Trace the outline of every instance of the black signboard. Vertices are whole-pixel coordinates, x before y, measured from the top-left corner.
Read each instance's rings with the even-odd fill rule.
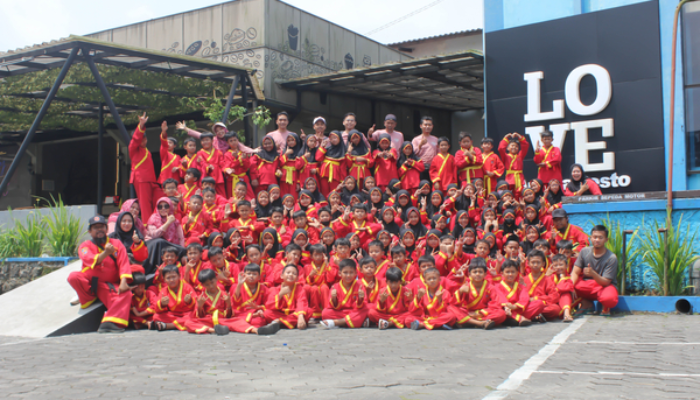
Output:
[[[531,145],[525,164],[525,176],[529,179],[538,176],[532,153],[543,130],[554,132],[554,144],[562,150],[562,168],[564,180],[570,177],[570,165],[577,163],[585,165],[587,175],[599,181],[603,193],[665,191],[665,167],[658,1],[648,2],[488,33],[485,37],[487,116],[487,135],[499,141],[510,131],[525,134]]]

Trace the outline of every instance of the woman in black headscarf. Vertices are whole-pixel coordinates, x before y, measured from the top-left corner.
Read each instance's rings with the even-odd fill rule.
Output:
[[[586,175],[582,165],[578,164],[574,164],[571,168],[571,178],[564,191],[565,196],[580,196],[588,194],[589,195],[600,195],[602,194],[598,185]]]
[[[133,215],[127,211],[119,214],[115,223],[114,231],[108,235],[109,238],[119,240],[127,250],[128,253],[132,254],[137,262],[143,262],[148,254],[148,251],[138,251],[134,254],[134,250],[140,248],[144,239],[142,234],[135,228]]]

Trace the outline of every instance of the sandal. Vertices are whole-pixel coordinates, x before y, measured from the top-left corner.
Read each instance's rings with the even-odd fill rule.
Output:
[[[580,309],[575,312],[575,316],[582,316],[587,315],[591,313],[595,312],[595,308],[587,308],[583,309],[584,308]]]
[[[604,307],[599,315],[605,317],[610,317],[611,315],[611,313],[610,308],[606,308]]]
[[[492,320],[486,320],[485,322],[484,320],[484,325],[482,326],[484,330],[489,330],[495,327],[496,323]]]
[[[158,331],[164,331],[167,329],[167,325],[165,323],[158,321],[155,322],[157,332]]]
[[[378,323],[378,327],[380,330],[384,330],[388,328],[389,326],[389,321],[382,319],[380,319]]]

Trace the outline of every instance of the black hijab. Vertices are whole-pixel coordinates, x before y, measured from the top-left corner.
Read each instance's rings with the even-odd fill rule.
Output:
[[[316,153],[320,145],[320,144],[316,145],[318,146],[314,148],[309,147],[308,143],[309,139],[313,137],[315,138],[315,135],[308,135],[306,139],[304,146],[304,152],[309,154],[306,158],[308,163],[316,163]]]
[[[400,207],[402,212],[398,215],[403,222],[407,222],[407,211],[413,206],[411,201],[411,197],[410,193],[406,190],[401,189],[395,195],[395,200],[393,206],[397,211]],[[405,206],[401,206],[399,202],[399,198],[405,195],[408,199],[408,204]]]
[[[465,243],[464,241],[463,248],[463,252],[469,254],[475,254],[475,248],[478,238],[476,230],[472,227],[469,226],[464,229],[462,233],[462,237],[464,238],[465,234],[470,231],[474,234],[474,243],[470,244]]]
[[[282,195],[275,200],[270,202],[270,204],[271,208],[276,207],[278,207],[283,208],[282,197]],[[281,195],[281,190],[278,184],[269,184],[267,188],[267,192],[271,194],[272,190],[272,189],[277,188]]]
[[[293,153],[287,157],[290,160],[294,160],[298,157],[302,156],[305,151],[305,144],[301,140],[297,134],[293,132],[290,132],[288,138],[291,136],[295,139],[295,145],[292,149]],[[285,144],[284,153],[290,148]]]
[[[326,227],[321,230],[321,231],[319,235],[320,240],[319,243],[320,244],[324,245],[329,256],[333,248],[333,246],[335,242],[336,235],[335,231],[331,228],[330,227]],[[329,231],[333,233],[334,237],[334,241],[331,245],[327,245],[323,244],[322,240],[323,234],[327,231]]]
[[[406,161],[410,160],[419,161],[419,159],[415,154],[412,144],[413,143],[409,141],[405,141],[402,145],[399,153],[399,157],[397,161],[397,169],[400,169]],[[404,149],[409,146],[411,147],[412,151],[411,155],[407,157],[404,153]]]
[[[426,240],[424,248],[425,250],[424,255],[432,255],[433,252],[438,251],[439,251],[440,242],[440,238],[442,234],[439,230],[435,229],[432,229],[427,232],[426,236]],[[435,249],[427,244],[427,239],[432,236],[435,236],[438,240],[438,245]]]
[[[315,177],[310,177],[305,180],[304,186],[306,189],[306,184],[311,180],[313,180],[316,184],[316,190],[314,191],[309,191],[315,203],[322,203],[327,202],[327,200],[320,191],[319,188],[319,184]]]
[[[273,239],[273,244],[271,249],[267,253],[270,258],[275,258],[279,252],[282,252],[283,250],[279,242],[279,235],[277,231],[273,228],[266,228],[260,236],[259,244],[263,252],[265,248],[263,240],[266,235],[272,235]]]
[[[278,150],[276,144],[274,140],[270,135],[266,135],[263,139],[261,143],[265,143],[265,140],[271,140],[273,144],[273,149],[270,151],[265,150],[263,146],[260,147],[260,151],[257,154],[258,157],[268,162],[274,162],[279,156]]]
[[[562,202],[563,195],[563,191],[561,185],[561,184],[558,180],[554,179],[550,181],[549,188],[546,198],[548,202],[550,205],[554,205]],[[557,193],[552,193],[551,188],[551,184],[555,181],[560,184],[559,185],[559,189]]]
[[[339,142],[336,146],[329,142],[329,146],[326,149],[326,156],[330,158],[336,159],[340,159],[346,156],[346,146],[342,137],[342,134],[338,131],[332,131],[329,135],[330,139],[331,135],[335,135],[339,138]]]
[[[120,241],[129,252],[131,247],[133,244],[133,235],[135,230],[138,237],[143,241],[143,238],[140,232],[135,227],[134,218],[132,214],[128,212],[121,212],[118,216],[115,225],[114,231],[107,236],[111,239],[116,239]],[[128,214],[128,215],[132,220],[132,226],[131,230],[127,231],[123,231],[121,228],[121,222],[123,217]]]
[[[302,189],[299,193],[299,199],[300,199],[302,195],[309,197],[311,199],[311,203],[307,206],[306,207],[302,206],[301,202],[297,200],[297,203],[302,211],[307,212],[308,208],[314,205],[315,201],[312,192],[306,189]]]
[[[383,229],[387,231],[391,234],[399,236],[400,232],[400,226],[395,222],[396,212],[392,207],[385,206],[381,209],[380,214],[376,219],[381,222],[383,226]],[[390,223],[386,223],[383,218],[386,211],[390,211],[389,210],[393,213],[394,217]]]
[[[384,200],[384,194],[378,186],[374,186],[369,192],[368,196],[368,204],[370,209],[373,208],[379,210],[383,209],[385,201]],[[381,202],[377,203],[372,202],[371,194],[375,191],[378,191],[380,195],[380,201]]]
[[[401,227],[399,236],[401,240],[401,244],[406,250],[406,257],[409,261],[413,262],[413,254],[415,250],[418,241],[415,235],[411,229],[405,227]],[[408,234],[413,235],[414,239],[414,244],[411,246],[406,246],[403,242],[404,237]]]
[[[348,138],[348,145],[352,144],[353,148],[350,155],[357,156],[366,156],[369,154],[369,150],[366,145],[364,140],[365,138],[363,133],[355,129],[350,131]],[[356,145],[352,142],[352,138],[357,135],[360,139],[359,143]]]
[[[441,190],[433,190],[430,194],[426,201],[426,211],[428,218],[432,218],[435,214],[440,214],[440,208],[444,202],[444,196]],[[432,197],[437,193],[440,197],[440,203],[436,206],[432,204]]]
[[[256,196],[256,205],[254,209],[256,216],[256,218],[269,218],[271,215],[271,209],[273,208],[273,204],[272,203],[268,201],[268,204],[265,206],[261,206],[259,200],[258,201],[260,194],[264,192],[269,194],[266,190],[261,190]]]
[[[428,231],[424,224],[420,221],[420,211],[415,207],[411,207],[407,210],[406,215],[407,219],[405,221],[407,227],[413,231],[415,237],[417,241],[422,238],[426,235]],[[408,221],[409,217],[412,212],[416,212],[419,216],[419,220],[417,224],[411,225]]]
[[[579,168],[581,172],[581,178],[577,181],[574,180],[572,175],[570,181],[567,185],[567,190],[574,193],[580,190],[582,185],[587,182],[589,178],[585,174],[585,172],[581,164],[572,164],[570,171],[570,176],[574,169],[575,168]]]
[[[364,201],[357,187],[357,183],[354,177],[349,176],[344,179],[353,178],[351,179],[355,180],[355,184],[352,190],[348,190],[344,183],[345,180],[343,180],[342,189],[340,194],[342,203],[347,206],[350,204],[350,199],[352,195],[359,195],[362,203]]]
[[[464,210],[459,210],[454,218],[455,223],[454,228],[452,232],[452,234],[455,238],[459,238],[461,236],[465,229],[469,227],[469,220],[465,227],[461,226],[459,222],[460,217],[465,214],[466,214],[468,218],[468,211]]]

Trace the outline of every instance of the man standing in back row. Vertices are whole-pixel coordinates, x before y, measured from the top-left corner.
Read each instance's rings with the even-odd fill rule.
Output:
[[[425,170],[421,175],[421,179],[431,181],[429,172],[431,163],[438,152],[438,141],[437,137],[431,135],[434,126],[432,117],[425,116],[422,117],[420,126],[421,130],[421,134],[415,137],[412,141],[414,152],[425,165]]]
[[[378,141],[380,135],[384,133],[388,134],[391,139],[391,147],[396,150],[400,154],[402,145],[404,141],[404,137],[403,133],[395,130],[397,126],[397,117],[393,114],[389,114],[385,116],[385,121],[384,123],[385,129],[381,130],[374,130],[375,126],[373,125],[368,132],[367,137],[372,141]]]

